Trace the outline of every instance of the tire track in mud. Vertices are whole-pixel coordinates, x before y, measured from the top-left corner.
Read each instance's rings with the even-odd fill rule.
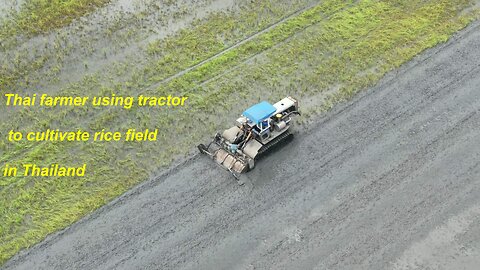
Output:
[[[233,45],[194,65],[156,83],[145,89],[144,91],[152,90],[177,78],[182,76],[191,71],[192,71],[205,64],[212,61],[229,52],[270,31],[282,24],[306,11],[319,5],[323,2],[320,1],[300,9],[290,14],[278,21],[268,26],[264,29],[251,35],[248,37]],[[224,72],[216,76],[220,77],[231,70],[254,58],[263,53],[267,50],[270,50],[275,47],[288,41],[292,37],[290,37],[285,40],[275,44],[274,46],[260,52],[254,54],[248,57]],[[356,5],[358,2],[353,2],[355,3],[346,6],[332,12],[332,14],[325,17],[321,20],[326,20],[332,17],[337,13]],[[314,25],[316,25],[321,22],[318,22],[311,25],[309,25],[294,33],[292,36],[302,32],[306,29]],[[214,78],[210,78],[210,80]]]

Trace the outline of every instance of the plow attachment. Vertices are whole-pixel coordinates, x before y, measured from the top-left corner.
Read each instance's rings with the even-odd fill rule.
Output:
[[[249,163],[245,159],[245,157],[233,152],[228,150],[219,140],[219,136],[216,136],[214,140],[209,144],[207,146],[203,144],[197,145],[200,152],[209,156],[214,160],[216,164],[232,173],[233,176],[238,180],[241,173],[248,171],[249,167]]]

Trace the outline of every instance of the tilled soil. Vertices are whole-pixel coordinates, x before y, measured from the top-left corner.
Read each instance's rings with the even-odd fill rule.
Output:
[[[166,173],[136,188],[67,229],[50,237],[29,250],[20,253],[4,265],[3,269],[477,269],[480,262],[480,23],[476,22],[454,37],[450,42],[430,50],[387,76],[375,87],[365,92],[350,103],[341,105],[325,117],[316,121],[308,131],[298,131],[295,140],[259,162],[255,170],[245,175],[247,185],[239,186],[228,173],[222,170],[206,157],[198,155]]]

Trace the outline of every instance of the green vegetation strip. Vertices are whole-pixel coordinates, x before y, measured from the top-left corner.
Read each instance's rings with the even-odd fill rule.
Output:
[[[81,17],[110,2],[110,0],[27,0],[21,7],[19,11],[11,13],[7,20],[0,24],[0,40],[5,40],[20,35],[24,35],[29,36],[47,32],[70,24],[73,20]]]
[[[24,151],[25,144],[6,148],[7,156],[17,164],[42,161],[45,165],[54,162],[69,164],[88,163],[94,170],[94,174],[72,181],[61,179],[9,179],[0,192],[0,214],[5,219],[0,220],[0,263],[6,260],[19,250],[39,241],[48,234],[64,227],[145,179],[159,164],[168,165],[176,155],[188,153],[194,145],[222,127],[246,106],[260,99],[270,99],[274,101],[287,93],[300,97],[320,96],[332,89],[338,89],[329,95],[326,103],[304,104],[310,115],[315,115],[334,103],[351,97],[358,91],[373,84],[387,72],[407,61],[425,49],[447,40],[451,34],[466,26],[474,17],[469,13],[462,13],[471,3],[463,0],[449,1],[379,1],[363,0],[351,5],[342,1],[326,1],[248,42],[148,93],[157,94],[173,92],[190,94],[192,102],[188,108],[180,108],[173,111],[135,109],[128,113],[118,111],[97,116],[87,111],[84,116],[92,117],[88,126],[123,128],[161,126],[163,135],[157,144],[90,144],[86,145],[44,144],[35,147],[16,158],[15,151]],[[158,59],[175,58],[175,54],[168,54],[169,50],[155,50],[155,44],[148,49],[152,55],[161,54]],[[66,113],[65,121],[75,121],[75,114]],[[148,66],[144,69],[153,74],[158,66]],[[256,55],[255,61],[244,62]],[[128,92],[128,88],[121,88],[117,90]],[[177,42],[178,36],[169,42]],[[209,31],[216,32],[214,26]],[[138,85],[144,84],[140,78]]]

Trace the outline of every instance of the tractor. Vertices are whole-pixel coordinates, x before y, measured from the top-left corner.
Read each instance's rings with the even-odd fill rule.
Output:
[[[226,130],[222,134],[217,133],[208,145],[200,144],[198,148],[200,152],[209,156],[219,165],[230,172],[238,181],[240,174],[253,169],[257,161],[273,148],[286,142],[293,138],[290,128],[293,115],[300,115],[298,108],[298,101],[292,97],[288,96],[274,104],[264,101],[252,106],[243,112],[241,116],[236,120],[234,126]]]

